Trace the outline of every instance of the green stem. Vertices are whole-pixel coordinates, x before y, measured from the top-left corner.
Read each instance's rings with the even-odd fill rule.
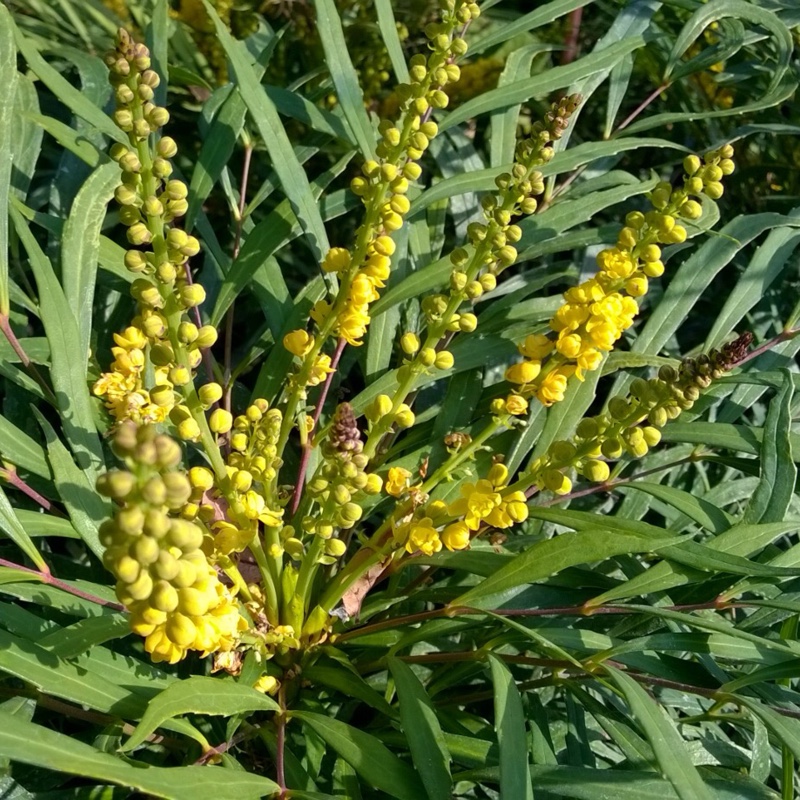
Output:
[[[249,546],[261,574],[265,596],[264,610],[271,625],[275,626],[279,625],[279,617],[280,609],[277,591],[276,576],[273,576],[271,568],[261,543],[260,537],[256,534]]]

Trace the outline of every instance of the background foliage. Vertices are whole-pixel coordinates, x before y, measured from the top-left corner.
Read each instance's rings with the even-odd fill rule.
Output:
[[[733,141],[738,169],[718,207],[723,222],[687,255],[682,244],[669,248],[666,278],[648,296],[643,318],[597,377],[573,387],[565,403],[532,412],[527,428],[503,435],[509,466],[521,467],[648,370],[748,330],[771,345],[665,430],[665,444],[614,475],[614,485],[561,501],[545,494],[531,505],[531,518],[508,538],[476,543],[470,551],[417,558],[370,593],[360,613],[301,675],[285,734],[285,773],[292,797],[717,798],[793,798],[800,741],[798,614],[800,610],[796,413],[798,186],[797,38],[800,14],[792,3],[737,0],[600,2],[554,0],[536,6],[488,0],[429,161],[430,182],[414,200],[398,268],[375,310],[367,345],[346,352],[332,390],[360,411],[389,383],[397,336],[419,316],[419,297],[448,281],[447,252],[479,210],[478,199],[512,158],[514,139],[561,93],[579,92],[585,101],[547,170],[547,203],[523,227],[520,266],[477,311],[480,335],[457,348],[454,374],[422,390],[417,428],[395,444],[386,461],[416,469],[451,430],[468,431],[496,394],[516,341],[551,317],[561,291],[586,276],[599,245],[614,240],[626,212],[639,208],[657,178],[669,178],[685,154]],[[2,489],[0,493],[0,785],[5,798],[128,797],[131,791],[168,798],[259,797],[275,791],[275,702],[249,688],[247,666],[238,681],[209,678],[200,659],[162,670],[148,663],[122,615],[74,592],[112,601],[110,579],[100,565],[97,526],[109,513],[92,484],[109,457],[103,442],[109,422],[87,388],[105,364],[112,332],[125,326],[132,313],[116,212],[105,213],[119,174],[105,153],[120,133],[106,116],[111,95],[101,57],[120,22],[146,38],[164,81],[190,202],[187,224],[203,241],[200,277],[208,292],[207,317],[226,331],[215,357],[232,348],[235,406],[255,395],[274,397],[290,363],[278,343],[320,292],[318,244],[351,241],[357,201],[345,188],[364,156],[363,109],[388,114],[408,55],[424,47],[421,29],[435,14],[423,0],[216,4],[220,15],[244,44],[217,37],[198,3],[11,0],[0,19],[0,280],[11,304],[1,323],[14,329],[33,367],[0,338]],[[275,107],[292,147],[280,148],[265,107]],[[244,213],[238,216],[244,162],[250,170]],[[289,180],[302,167],[310,177],[307,191]],[[710,207],[692,237],[717,222]],[[347,79],[351,63],[358,73],[364,99]],[[335,47],[340,18],[349,52]]]

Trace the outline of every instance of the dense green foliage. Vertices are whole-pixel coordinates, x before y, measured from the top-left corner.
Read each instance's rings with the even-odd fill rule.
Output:
[[[0,10],[0,532],[0,796],[11,798],[408,798],[790,800],[800,792],[800,501],[797,487],[800,197],[797,92],[800,15],[790,0],[736,0],[485,2],[464,33],[469,49],[461,54],[454,29],[437,45],[439,2],[377,0],[255,2],[10,0]],[[163,515],[203,520],[199,505],[212,506],[203,541],[182,547],[211,571],[194,582],[230,615],[206,645],[196,621],[155,641],[151,586],[125,594],[126,510],[168,508],[143,487],[174,471],[179,460],[192,481]],[[149,402],[158,368],[170,385],[157,430],[183,440],[180,454],[145,463],[153,425],[125,445],[127,418],[98,388],[124,372],[113,334],[145,326],[160,308],[171,310],[162,365],[152,336],[144,346]],[[589,367],[566,350],[536,354],[577,295],[565,293],[623,254],[636,269],[603,289],[639,298],[635,326],[619,311],[614,338]],[[268,435],[274,469],[249,529],[230,467],[237,449],[226,410],[249,415],[251,439],[267,403],[276,415]],[[310,310],[353,285],[358,251],[372,266],[392,260],[385,286],[346,322]],[[149,47],[152,73],[103,56],[130,46],[118,26]],[[419,62],[430,51],[461,67],[437,91]],[[428,126],[422,143],[409,128],[395,153],[387,123],[398,116]],[[188,258],[207,299],[199,309],[176,273]],[[486,478],[491,511],[475,513],[458,505]],[[153,109],[119,99],[139,80],[152,83]],[[395,86],[412,80],[437,101],[423,110]],[[360,435],[367,455],[343,480],[345,460]],[[552,363],[565,375],[561,395],[544,385]],[[140,137],[123,114],[129,107],[150,126]],[[170,184],[157,182],[160,157],[174,167]],[[144,295],[137,281],[145,272],[161,295]],[[199,395],[174,369],[195,370]],[[132,211],[164,189],[148,215]],[[373,199],[391,186],[391,208]],[[305,440],[315,412],[321,434]]]

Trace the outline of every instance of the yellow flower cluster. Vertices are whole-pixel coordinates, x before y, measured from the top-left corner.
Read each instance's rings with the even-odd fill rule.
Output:
[[[212,326],[197,327],[185,314],[205,300],[204,288],[192,283],[186,262],[200,250],[198,240],[170,224],[186,213],[188,189],[182,181],[169,179],[173,169],[169,159],[178,152],[173,138],[161,136],[151,153],[150,138],[169,118],[168,111],[152,102],[160,78],[150,67],[150,56],[146,46],[133,42],[127,31],[119,30],[115,49],[105,57],[116,99],[115,122],[129,137],[129,146],[115,144],[110,153],[120,166],[123,181],[114,193],[121,207],[120,220],[128,227],[127,238],[133,247],[125,253],[126,269],[139,276],[130,287],[138,306],[138,314],[122,335],[115,335],[114,361],[110,372],[102,374],[93,389],[118,422],[127,419],[143,423],[163,422],[169,413],[182,438],[193,440],[200,437],[200,426],[184,406],[176,406],[175,388],[189,386],[204,349],[213,345],[218,334]]]
[[[330,564],[346,552],[346,542],[335,537],[336,530],[350,530],[362,517],[362,506],[358,501],[363,499],[365,495],[375,495],[381,491],[383,483],[380,476],[366,472],[368,460],[362,453],[363,445],[353,409],[348,403],[337,406],[329,433],[321,448],[322,461],[313,479],[309,482],[308,491],[314,505],[303,518],[302,527],[305,532],[314,534],[324,540],[324,552],[316,557],[319,563]]]
[[[452,355],[446,351],[436,353],[432,345],[448,332],[473,332],[477,327],[477,318],[472,312],[458,313],[463,302],[473,302],[496,287],[498,275],[518,260],[518,254],[514,245],[521,239],[522,229],[511,221],[520,216],[533,214],[537,208],[536,197],[544,192],[543,178],[536,168],[548,162],[554,155],[552,143],[561,137],[580,100],[579,96],[570,96],[553,105],[544,118],[533,126],[531,136],[518,144],[515,163],[511,172],[499,175],[496,180],[497,192],[483,196],[482,206],[485,223],[473,222],[468,227],[469,247],[457,247],[450,255],[453,271],[450,278],[450,295],[431,295],[423,300],[422,307],[429,325],[429,336],[425,346],[416,356],[417,367],[435,366],[444,370],[453,366]]]
[[[661,440],[661,429],[671,420],[693,406],[701,391],[743,359],[753,338],[748,332],[723,348],[698,357],[683,360],[677,370],[667,366],[661,368],[657,377],[649,380],[637,379],[633,381],[629,396],[611,398],[606,413],[583,419],[577,427],[576,436],[570,441],[563,440],[554,442],[545,454],[531,464],[520,483],[563,494],[571,492],[573,482],[566,473],[573,469],[590,481],[601,483],[608,479],[610,472],[607,460],[614,461],[625,455],[639,459]]]
[[[127,421],[118,429],[114,442],[114,450],[126,463],[128,469],[109,472],[98,479],[97,490],[119,503],[113,517],[102,524],[100,532],[101,542],[106,548],[103,556],[104,564],[117,577],[116,595],[130,612],[130,624],[133,632],[145,637],[145,648],[155,661],[178,662],[190,649],[204,653],[231,650],[246,625],[230,592],[219,580],[203,551],[203,531],[197,524],[177,516],[190,498],[191,486],[186,474],[177,470],[182,456],[180,446],[168,436],[156,434],[154,426],[139,426]]]
[[[399,85],[397,92],[400,102],[398,123],[383,119],[379,126],[381,137],[376,149],[377,160],[366,160],[359,175],[351,181],[351,190],[361,198],[366,210],[365,218],[356,235],[357,244],[352,252],[344,248],[334,248],[327,253],[321,266],[325,272],[336,273],[340,278],[340,289],[336,302],[321,300],[314,307],[310,316],[325,335],[332,333],[352,345],[360,345],[370,322],[369,305],[379,298],[378,290],[384,287],[389,277],[395,245],[390,235],[402,227],[410,206],[407,194],[411,183],[419,178],[422,169],[417,165],[439,128],[430,118],[431,111],[447,107],[448,99],[443,87],[459,78],[460,70],[452,61],[466,52],[467,43],[454,32],[480,15],[478,4],[465,0],[440,0],[442,22],[428,25],[425,30],[431,52],[427,57],[421,54],[415,55],[410,62],[410,83]],[[293,331],[283,343],[295,354],[299,354],[289,346],[303,331]]]
[[[732,146],[728,145],[707,155],[703,164],[696,155],[684,159],[685,176],[681,187],[675,189],[667,182],[660,182],[649,196],[654,208],[646,213],[634,212],[628,214],[615,246],[602,250],[597,257],[598,272],[593,277],[565,293],[564,302],[549,323],[555,339],[538,333],[528,336],[518,348],[524,360],[507,368],[506,379],[519,387],[514,396],[535,396],[545,407],[562,400],[571,375],[583,381],[584,373],[598,368],[605,353],[611,351],[622,334],[631,326],[638,311],[637,299],[648,292],[648,279],[660,277],[664,271],[660,245],[679,244],[687,239],[686,229],[675,217],[696,221],[702,213],[702,206],[693,197],[719,198],[723,191],[720,179],[734,170]]]
[[[213,502],[199,509],[202,516],[211,517],[209,523],[214,532],[212,557],[226,556],[233,552],[241,552],[257,538],[259,522],[270,528],[280,528],[283,523],[283,509],[278,502],[277,493],[278,470],[281,464],[276,447],[283,417],[279,409],[271,408],[265,399],[257,399],[240,415],[233,420],[230,441],[231,450],[226,463],[226,476],[219,487],[213,473],[204,467],[194,467],[188,475],[195,489]],[[214,512],[214,505],[224,501],[227,509],[226,519],[221,519]]]
[[[497,463],[492,466],[486,478],[461,485],[461,497],[450,504],[437,500],[422,505],[393,528],[394,541],[409,553],[421,552],[427,555],[439,552],[443,546],[449,550],[461,550],[468,547],[472,536],[484,527],[505,529],[528,518],[528,511],[525,495],[519,490],[508,491],[509,471],[503,464]],[[387,491],[396,498],[408,493],[411,473],[402,468],[390,468],[387,480]]]

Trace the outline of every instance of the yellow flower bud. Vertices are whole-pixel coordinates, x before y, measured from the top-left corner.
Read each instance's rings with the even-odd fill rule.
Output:
[[[204,467],[192,467],[189,471],[189,479],[191,486],[204,492],[210,490],[214,484],[214,475],[210,470]]]
[[[428,367],[432,366],[434,364],[437,355],[435,350],[429,346],[420,351],[418,359],[423,366]]]
[[[386,395],[381,394],[371,403],[366,412],[366,415],[369,420],[373,422],[377,421],[391,412],[393,404],[391,398]]]
[[[395,417],[395,423],[401,428],[409,428],[413,426],[415,421],[415,415],[408,405],[404,403],[405,404],[401,404]]]
[[[664,274],[664,264],[659,260],[656,261],[646,262],[643,266],[643,271],[646,276],[653,278],[657,278]]]
[[[635,276],[626,281],[625,288],[626,292],[633,297],[637,297],[644,296],[648,290],[648,282],[646,277],[642,276]]]
[[[460,315],[458,322],[459,327],[461,331],[466,333],[473,332],[477,326],[477,317],[471,313],[465,313]]]
[[[190,418],[182,421],[178,426],[178,434],[180,438],[186,441],[195,441],[199,439],[201,435],[201,432],[198,424],[194,419]]]
[[[451,352],[444,350],[436,354],[434,365],[437,369],[444,370],[451,369],[454,365],[454,358]]]
[[[209,427],[214,433],[221,434],[227,433],[231,430],[233,423],[233,418],[230,412],[221,408],[216,408],[209,417]]]
[[[505,405],[505,410],[510,414],[516,416],[524,415],[528,409],[528,403],[526,399],[520,395],[516,394],[511,394],[506,398]]]
[[[395,253],[396,246],[393,240],[387,236],[378,236],[373,243],[373,248],[378,254],[390,257]]]
[[[596,483],[601,483],[607,481],[610,474],[610,471],[607,462],[596,460],[589,460],[584,463],[582,470],[583,475],[590,481]]]
[[[541,370],[541,364],[536,361],[523,361],[513,365],[506,370],[505,376],[506,380],[512,383],[523,385],[529,383],[537,378]]]
[[[404,353],[408,355],[413,355],[419,350],[420,344],[418,336],[412,332],[406,332],[401,338],[401,347]]]
[[[366,482],[363,488],[364,492],[369,495],[374,495],[380,493],[383,487],[383,480],[377,474],[370,474],[366,476]]]
[[[331,538],[326,541],[325,548],[325,553],[335,558],[343,556],[347,549],[346,543],[340,539]]]
[[[218,333],[215,327],[211,325],[205,325],[199,328],[198,334],[194,344],[196,348],[205,349],[211,347],[216,343],[218,337]]]
[[[545,487],[549,490],[560,495],[570,493],[572,486],[570,479],[564,475],[559,470],[552,469],[545,471],[544,478]]]
[[[466,523],[459,521],[449,525],[444,529],[440,535],[440,539],[446,548],[451,551],[462,550],[469,546],[470,540],[470,530]]]
[[[701,168],[702,164],[700,158],[696,155],[689,155],[684,158],[683,165],[685,172],[691,177]]]
[[[206,410],[221,399],[223,394],[223,390],[219,383],[209,383],[200,387],[198,391],[198,395],[201,402]]]

